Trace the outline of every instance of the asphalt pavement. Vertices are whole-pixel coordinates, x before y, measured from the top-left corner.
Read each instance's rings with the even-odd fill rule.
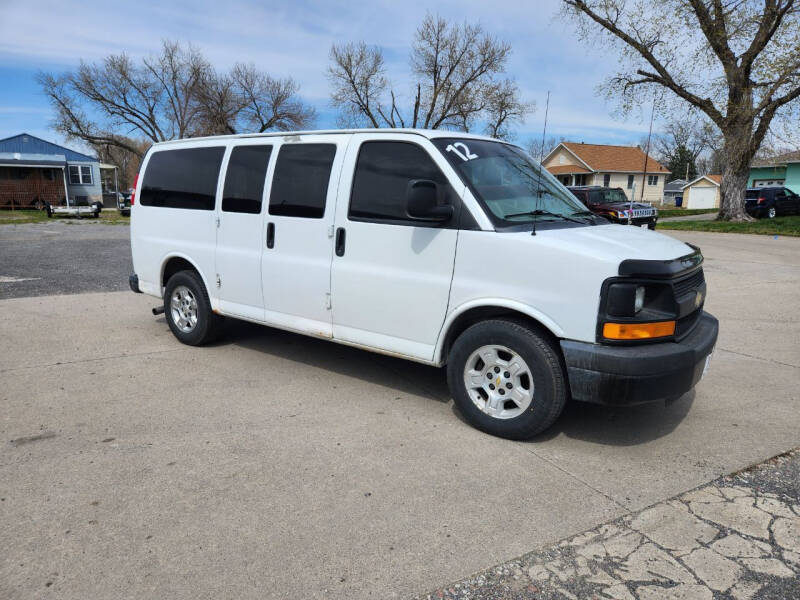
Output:
[[[41,277],[40,285],[54,293],[0,300],[0,519],[0,598],[386,598],[414,596],[620,519],[800,445],[800,311],[800,238],[678,232],[673,235],[702,246],[709,291],[707,309],[721,319],[720,337],[710,371],[694,392],[671,404],[615,409],[573,403],[552,429],[529,443],[511,442],[484,435],[463,423],[449,398],[441,370],[246,323],[230,323],[224,340],[205,348],[179,345],[161,318],[149,314],[157,299],[106,289],[125,287],[129,265],[108,261],[90,287],[103,290],[71,295],[59,271],[14,270],[16,277]],[[30,248],[58,257],[80,237],[79,252],[89,252],[104,235],[126,236],[125,228],[52,235],[49,245],[15,225],[16,253],[31,239]],[[129,251],[121,238],[106,249],[115,257]],[[3,258],[12,234],[0,227]],[[15,264],[41,264],[21,257]]]
[[[72,294],[96,291],[119,291],[128,289],[128,276],[132,271],[129,227],[124,225],[106,225],[76,221],[54,221],[45,223],[0,226],[0,299],[62,294]]]

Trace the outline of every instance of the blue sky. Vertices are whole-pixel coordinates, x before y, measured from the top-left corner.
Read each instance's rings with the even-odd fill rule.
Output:
[[[465,0],[437,2],[352,0],[344,2],[263,2],[239,0],[155,1],[119,2],[28,0],[0,0],[0,139],[23,131],[59,142],[59,136],[48,127],[52,114],[33,77],[38,70],[57,72],[74,68],[81,59],[94,62],[109,54],[123,51],[137,58],[157,51],[163,38],[195,43],[217,68],[223,69],[238,61],[251,62],[275,76],[293,76],[301,85],[301,95],[319,111],[318,128],[335,127],[335,114],[329,106],[329,86],[325,76],[330,46],[335,42],[363,40],[384,48],[389,76],[399,90],[408,79],[407,59],[415,28],[427,12],[434,12],[450,19],[481,23],[489,32],[512,44],[514,51],[508,66],[508,74],[516,78],[526,99],[536,101],[537,109],[518,130],[518,142],[541,136],[547,90],[551,92],[548,135],[589,142],[635,144],[647,133],[647,124],[634,117],[624,121],[611,117],[614,106],[595,94],[595,88],[614,67],[616,58],[580,43],[571,25],[557,18],[558,0],[493,2]]]

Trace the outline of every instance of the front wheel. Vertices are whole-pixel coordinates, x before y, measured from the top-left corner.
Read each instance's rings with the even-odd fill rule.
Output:
[[[164,296],[165,317],[171,330],[178,340],[187,345],[198,346],[214,340],[219,335],[222,324],[222,318],[211,310],[210,302],[204,285],[199,275],[193,271],[185,270],[174,274],[167,283]]]
[[[476,428],[496,436],[518,440],[531,438],[551,426],[562,412],[567,399],[567,384],[560,354],[554,342],[545,336],[518,322],[504,319],[492,319],[471,326],[458,337],[451,350],[448,365],[448,384],[454,400],[464,417]]]

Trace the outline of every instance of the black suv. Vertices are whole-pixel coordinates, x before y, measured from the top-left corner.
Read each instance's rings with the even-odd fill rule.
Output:
[[[745,209],[748,214],[757,218],[773,218],[777,216],[800,214],[800,197],[789,189],[781,186],[769,187],[750,188],[746,190],[745,203]]]
[[[615,188],[596,186],[573,186],[568,188],[592,213],[603,217],[615,223],[628,224],[629,211],[631,214],[630,224],[637,226],[646,226],[650,229],[655,229],[658,217],[657,209],[647,204],[634,202],[630,202],[621,188]]]

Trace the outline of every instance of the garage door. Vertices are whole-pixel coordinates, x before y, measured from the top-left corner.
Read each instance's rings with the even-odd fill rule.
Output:
[[[714,208],[715,204],[717,188],[715,187],[692,187],[690,190],[687,208]]]

